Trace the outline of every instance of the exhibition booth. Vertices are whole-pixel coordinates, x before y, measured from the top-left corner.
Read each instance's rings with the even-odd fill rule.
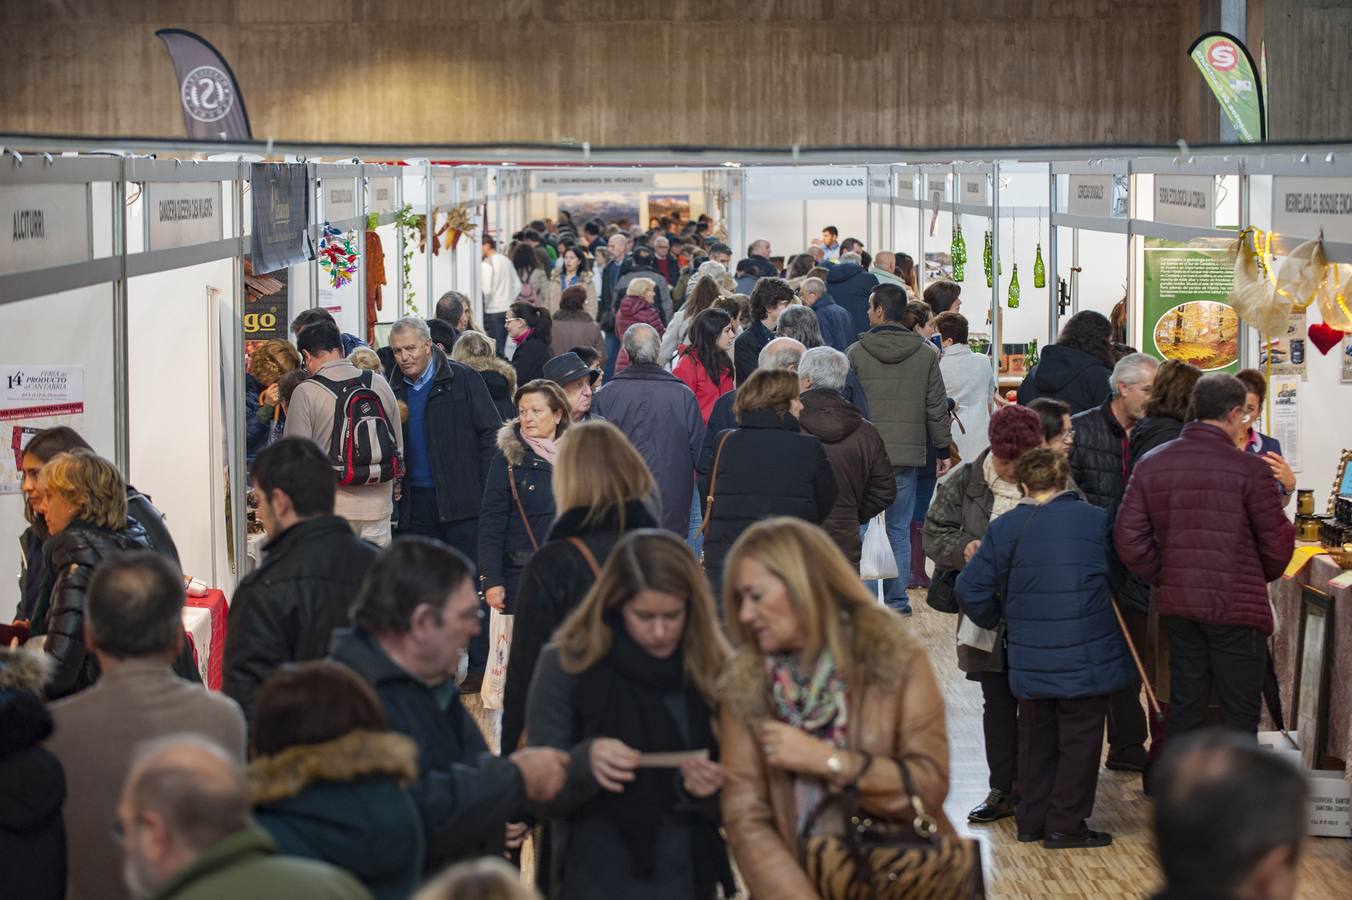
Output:
[[[1352,495],[1352,336],[1352,238],[1352,147],[1251,145],[1199,148],[1089,148],[1040,151],[606,151],[595,148],[316,148],[0,138],[0,207],[10,228],[0,229],[0,363],[6,383],[0,538],[11,542],[24,527],[18,460],[25,439],[46,426],[72,424],[167,514],[187,573],[228,598],[259,554],[248,524],[244,391],[248,353],[257,341],[286,337],[289,321],[304,308],[328,308],[343,330],[381,346],[401,315],[432,316],[435,300],[449,289],[465,293],[481,323],[479,238],[489,234],[504,242],[534,219],[626,218],[641,228],[660,215],[704,216],[739,259],[753,239],[769,239],[774,257],[792,257],[832,225],[867,248],[910,254],[925,284],[938,277],[959,281],[975,349],[989,353],[1004,385],[1015,385],[1067,316],[1089,308],[1120,319],[1126,345],[1219,372],[1258,366],[1271,380],[1261,430],[1278,438],[1303,490],[1313,491],[1301,524],[1337,547],[1352,539],[1352,502],[1335,509],[1338,494]],[[1288,598],[1278,606],[1285,641],[1287,710],[1322,716],[1321,753],[1352,762],[1352,597],[1337,555],[1293,570],[1294,582],[1328,601],[1313,613]],[[1237,283],[1248,299],[1281,309],[1258,329],[1234,308]],[[1305,640],[1306,620],[1326,622],[1319,669]],[[1232,253],[1243,242],[1238,275]]]

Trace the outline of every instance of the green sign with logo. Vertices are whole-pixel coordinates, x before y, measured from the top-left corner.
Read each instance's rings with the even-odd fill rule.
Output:
[[[1244,44],[1232,35],[1224,32],[1210,32],[1198,38],[1190,47],[1188,53],[1201,72],[1226,115],[1235,128],[1242,142],[1253,143],[1265,141],[1267,137],[1267,117],[1260,77],[1252,58]]]

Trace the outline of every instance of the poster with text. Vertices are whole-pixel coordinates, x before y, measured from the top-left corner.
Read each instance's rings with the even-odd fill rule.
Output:
[[[1232,306],[1226,301],[1233,287],[1233,272],[1222,249],[1199,249],[1156,240],[1147,240],[1144,249],[1143,304],[1145,336],[1143,350],[1162,360],[1178,359],[1206,371],[1234,372],[1238,369],[1239,346],[1239,320]]]
[[[79,429],[82,424],[84,405],[84,368],[76,366],[38,365],[0,365],[0,422],[4,422],[3,436],[8,439],[8,449],[0,457],[0,494],[20,493],[22,484],[22,451],[34,434],[47,428],[64,425]]]
[[[1301,471],[1300,416],[1300,376],[1271,377],[1268,393],[1271,404],[1270,434],[1280,442],[1284,458],[1295,472]]]
[[[1265,346],[1260,342],[1258,368],[1263,371],[1270,371],[1271,377],[1295,375],[1304,381],[1307,375],[1306,354],[1306,336],[1307,324],[1305,311],[1290,313],[1285,334],[1269,338]],[[1271,369],[1267,369],[1270,357]]]

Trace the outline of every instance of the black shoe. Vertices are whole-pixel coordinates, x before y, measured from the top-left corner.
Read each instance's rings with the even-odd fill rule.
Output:
[[[1031,843],[1043,841],[1045,835],[1041,832],[1037,832],[1035,833],[1018,833],[1017,838],[1018,842],[1023,843]]]
[[[1144,748],[1140,746],[1126,748],[1120,751],[1110,751],[1104,765],[1106,769],[1114,771],[1122,771],[1140,773],[1144,772],[1148,758],[1147,754]]]
[[[992,789],[983,803],[971,811],[968,816],[968,821],[972,823],[985,824],[1015,815],[1017,808],[1017,804],[1011,796],[998,789]]]
[[[1109,833],[1087,829],[1079,833],[1048,832],[1044,841],[1044,849],[1070,849],[1104,847],[1112,844],[1112,837]]]

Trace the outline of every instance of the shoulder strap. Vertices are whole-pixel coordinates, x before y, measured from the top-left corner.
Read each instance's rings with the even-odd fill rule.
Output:
[[[525,528],[533,550],[538,550],[539,546],[521,502],[514,477],[515,466],[508,464],[508,477],[510,492]]]
[[[599,579],[601,572],[600,567],[594,555],[590,549],[580,537],[574,536],[568,538],[567,541],[576,548],[587,564],[595,577]]]
[[[708,492],[706,500],[706,507],[699,533],[703,536],[707,531],[714,507],[716,481],[723,448],[736,429],[729,429],[719,440],[712,465]]]

